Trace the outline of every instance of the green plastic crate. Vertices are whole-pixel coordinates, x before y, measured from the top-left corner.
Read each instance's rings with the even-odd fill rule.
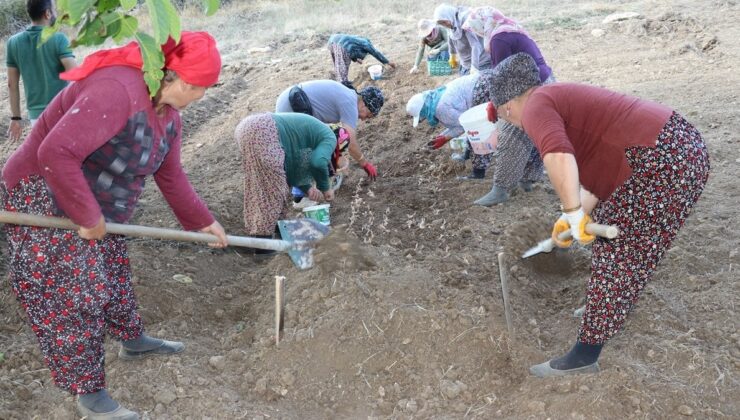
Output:
[[[427,61],[427,68],[429,76],[444,76],[452,74],[452,69],[449,64],[446,60],[433,60],[431,61]]]

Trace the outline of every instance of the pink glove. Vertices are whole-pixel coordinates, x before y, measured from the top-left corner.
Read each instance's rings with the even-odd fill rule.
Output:
[[[371,181],[375,181],[378,175],[377,169],[376,168],[372,163],[368,161],[362,166]]]

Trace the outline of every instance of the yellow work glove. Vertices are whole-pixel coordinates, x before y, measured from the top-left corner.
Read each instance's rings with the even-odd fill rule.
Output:
[[[451,68],[456,68],[458,65],[457,57],[456,54],[451,54],[449,59],[448,62]]]

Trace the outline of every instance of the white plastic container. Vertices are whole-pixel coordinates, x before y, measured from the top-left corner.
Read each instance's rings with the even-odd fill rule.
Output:
[[[382,69],[383,71],[382,65],[373,65],[369,67],[368,68],[368,73],[369,73],[372,80],[378,80],[382,78]]]
[[[487,103],[483,103],[466,111],[459,117],[459,121],[465,130],[465,133],[469,141],[473,152],[480,155],[491,153],[496,150],[497,138],[496,124],[489,122],[487,114]]]
[[[308,207],[301,209],[306,217],[316,220],[322,224],[326,225],[330,225],[330,216],[329,212],[330,204],[322,204],[314,206]]]

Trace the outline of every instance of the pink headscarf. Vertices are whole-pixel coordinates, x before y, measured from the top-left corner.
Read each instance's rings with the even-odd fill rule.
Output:
[[[485,41],[484,45],[488,46],[492,37],[498,33],[507,32],[513,32],[520,33],[529,37],[529,35],[519,23],[512,19],[505,17],[498,9],[491,7],[481,7],[472,9],[462,26],[463,30],[469,31],[483,38]]]

